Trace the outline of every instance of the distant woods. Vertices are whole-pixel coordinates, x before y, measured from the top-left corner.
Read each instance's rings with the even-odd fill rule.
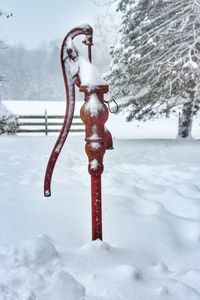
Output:
[[[0,64],[1,76],[3,77],[3,81],[1,81],[0,94],[0,99],[25,100],[59,100],[64,98],[64,91],[62,75],[60,70],[59,53],[59,42],[53,42],[49,44],[44,44],[37,48],[38,49],[30,50],[26,49],[23,45],[12,46],[8,46],[0,51],[1,52],[0,59]]]

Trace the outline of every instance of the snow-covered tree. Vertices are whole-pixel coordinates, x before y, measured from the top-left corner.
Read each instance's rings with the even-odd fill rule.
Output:
[[[120,107],[127,107],[128,111],[127,120],[137,119],[142,120],[156,117],[163,114],[168,114],[171,109],[175,107],[182,107],[179,132],[179,135],[183,137],[190,135],[192,123],[192,116],[195,109],[199,109],[198,104],[200,97],[199,89],[200,79],[200,0],[119,0],[118,9],[122,15],[122,23],[120,28],[121,36],[121,42],[112,49],[112,63],[107,78],[114,96],[120,98],[126,98]]]

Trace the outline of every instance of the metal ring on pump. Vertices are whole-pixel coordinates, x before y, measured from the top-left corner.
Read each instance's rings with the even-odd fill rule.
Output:
[[[109,108],[110,113],[117,113],[119,109],[119,105],[118,104],[114,98],[113,98],[109,101],[105,101],[104,99],[104,101],[108,106],[108,110]],[[114,102],[115,104],[116,109],[114,110],[111,109],[110,104],[111,103]]]

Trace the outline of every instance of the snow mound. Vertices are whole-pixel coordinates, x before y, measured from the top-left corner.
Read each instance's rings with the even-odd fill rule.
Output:
[[[55,248],[48,237],[44,235],[40,235],[34,240],[27,240],[20,244],[15,246],[5,246],[7,247],[2,246],[0,249],[0,266],[5,267],[3,268],[10,269],[20,268],[23,266],[28,266],[32,270],[50,276],[54,273],[55,269],[59,269],[61,264],[59,256],[57,253]]]
[[[49,282],[49,286],[47,290],[48,298],[46,299],[53,300],[57,299],[62,300],[81,300],[85,299],[85,288],[73,278],[73,276],[66,272],[62,271],[61,271],[57,273],[56,273]]]
[[[34,239],[19,242],[17,246],[1,246],[0,253],[0,280],[4,278],[4,282],[0,282],[0,300],[34,300],[38,297],[42,297],[42,299],[49,300],[59,299],[60,300],[83,300],[85,296],[85,288],[74,279],[72,275],[62,270],[62,264],[59,256],[50,238],[44,234]]]

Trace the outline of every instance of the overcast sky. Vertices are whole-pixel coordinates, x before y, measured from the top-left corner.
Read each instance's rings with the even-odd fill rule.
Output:
[[[44,41],[52,40],[58,38],[62,39],[68,31],[75,26],[87,23],[93,25],[95,16],[103,14],[106,9],[105,7],[95,5],[94,0],[20,0],[0,0],[0,9],[7,13],[13,12],[13,18],[1,18],[0,21],[0,38],[9,44],[23,43],[27,48],[35,48]]]

